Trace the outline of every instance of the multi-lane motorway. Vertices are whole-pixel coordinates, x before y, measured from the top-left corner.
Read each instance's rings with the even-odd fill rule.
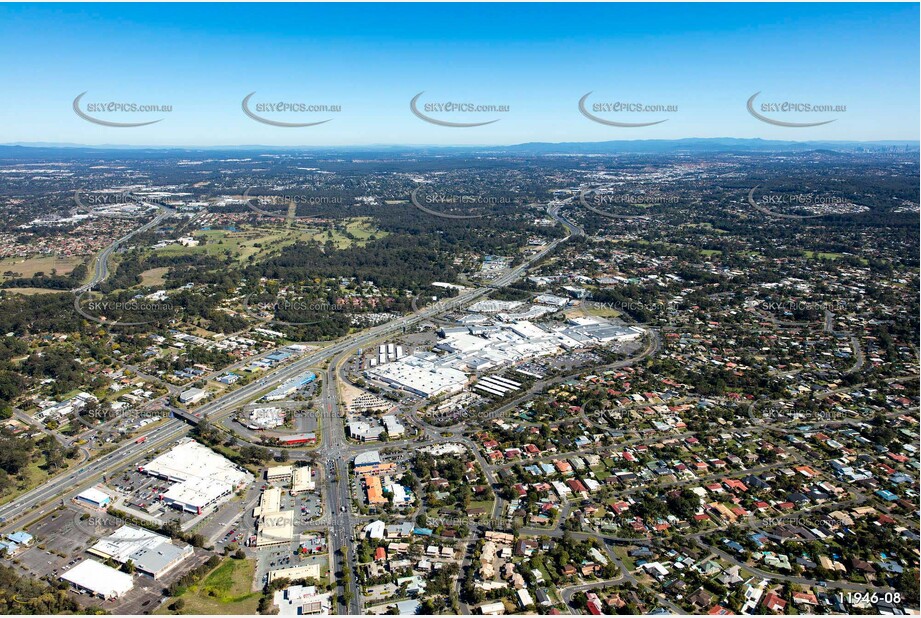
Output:
[[[326,361],[330,361],[325,382],[326,421],[323,426],[321,452],[336,455],[332,459],[332,473],[327,466],[329,480],[327,495],[329,511],[340,525],[332,525],[333,549],[342,551],[342,565],[350,564],[351,506],[348,478],[347,461],[341,459],[345,442],[344,427],[334,420],[338,415],[338,392],[336,380],[338,361],[358,348],[431,318],[445,311],[444,305],[435,304],[389,322],[339,340],[292,363],[269,372],[265,377],[207,403],[196,411],[196,415],[211,420],[221,420],[241,405],[256,398],[260,394]],[[0,508],[0,519],[4,524],[2,529],[5,533],[35,520],[84,489],[98,482],[105,474],[119,469],[143,457],[148,453],[173,442],[190,431],[189,425],[176,419],[171,420],[147,433],[145,442],[126,444],[72,472],[58,475],[41,486],[23,494]],[[452,306],[460,306],[485,296],[493,289],[506,286],[520,279],[531,266],[543,259],[569,238],[583,234],[582,230],[559,214],[559,210],[567,202],[555,202],[547,207],[547,213],[566,228],[569,234],[552,242],[520,265],[504,273],[485,287],[468,290],[452,300]],[[146,229],[151,229],[171,213],[162,210],[154,220],[106,248],[98,257],[92,282],[76,291],[79,295],[106,278],[108,258],[120,242]],[[360,614],[357,589],[353,584],[352,599],[346,611]]]

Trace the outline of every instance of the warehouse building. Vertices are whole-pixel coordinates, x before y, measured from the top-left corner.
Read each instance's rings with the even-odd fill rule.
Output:
[[[83,506],[89,506],[98,509],[105,509],[111,504],[111,498],[109,495],[94,487],[86,490],[75,496],[74,501]]]
[[[175,483],[159,498],[166,504],[188,512],[199,514],[228,500],[236,490],[253,482],[255,476],[205,446],[198,443],[191,439],[185,439],[171,449],[140,468],[139,471]]]
[[[462,371],[448,367],[441,366],[434,362],[428,355],[423,356],[413,355],[388,364],[368,370],[368,376],[397,389],[401,389],[423,397],[433,397],[438,395],[460,391],[467,383],[467,377]]]
[[[260,548],[286,544],[292,542],[294,531],[294,510],[281,511],[282,489],[275,487],[268,487],[262,493],[259,504],[254,510],[253,515],[256,520],[257,529],[256,546]]]
[[[110,559],[120,564],[131,562],[139,572],[157,579],[167,574],[193,554],[193,548],[189,545],[177,546],[168,538],[148,530],[125,525],[118,529],[112,534],[104,538],[91,547],[88,552],[106,560]]]
[[[293,394],[300,389],[316,380],[316,376],[312,371],[285,382],[269,393],[263,398],[267,401],[273,401],[283,399]]]
[[[106,600],[120,598],[129,592],[133,587],[133,577],[93,560],[84,560],[62,575],[61,579],[68,582],[76,589],[93,595]]]
[[[207,396],[207,391],[199,388],[191,388],[179,394],[179,401],[183,404],[193,404],[199,402]]]

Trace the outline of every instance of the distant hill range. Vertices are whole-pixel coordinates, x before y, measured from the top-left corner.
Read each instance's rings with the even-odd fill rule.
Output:
[[[483,153],[532,155],[657,154],[740,152],[760,153],[825,151],[830,152],[919,152],[919,141],[791,141],[735,138],[688,138],[682,139],[617,140],[598,142],[563,142],[559,143],[535,142],[504,146],[437,146],[425,145],[411,146],[379,145],[357,146],[297,146],[293,147],[250,145],[203,147],[172,147],[102,145],[98,146],[56,143],[24,143],[0,144],[0,159],[77,158],[113,157],[118,158],[160,158],[174,156],[237,154],[244,152],[277,153],[299,153],[316,155],[354,153],[388,155],[412,153],[425,154],[462,154]]]
[[[688,138],[675,140],[620,140],[599,142],[527,143],[498,149],[512,152],[592,154],[643,153],[676,153],[680,152],[697,153],[724,152],[798,152],[822,150],[855,152],[896,150],[901,151],[919,151],[919,141],[885,141],[863,142],[837,141],[807,141],[803,142],[755,139],[729,138]]]

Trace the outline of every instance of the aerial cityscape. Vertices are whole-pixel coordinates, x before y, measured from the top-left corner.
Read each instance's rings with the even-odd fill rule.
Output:
[[[919,6],[915,4],[290,4],[144,4],[0,5],[0,32],[10,48],[0,138],[0,604],[2,614],[223,615],[918,615],[921,554],[919,372]]]

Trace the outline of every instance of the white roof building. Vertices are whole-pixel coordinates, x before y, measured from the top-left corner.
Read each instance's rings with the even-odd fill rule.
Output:
[[[444,393],[460,391],[467,384],[467,377],[462,371],[452,368],[439,366],[431,361],[414,355],[369,370],[368,374],[396,388],[400,388],[424,397],[431,397]]]
[[[175,482],[161,497],[165,503],[187,511],[200,514],[208,507],[214,506],[230,498],[237,488],[253,482],[253,475],[207,447],[198,443],[191,439],[185,439],[165,453],[157,457],[141,468],[144,473]]]
[[[304,466],[300,467],[294,468],[292,479],[291,494],[298,494],[307,491],[315,491],[316,485],[312,475],[312,466]]]
[[[303,579],[314,579],[319,580],[321,575],[321,568],[319,563],[312,563],[298,566],[280,569],[270,570],[268,574],[268,582],[270,583],[276,579],[281,578],[286,578],[292,581]]]
[[[207,392],[205,390],[198,388],[191,388],[179,394],[179,401],[184,404],[189,403],[195,403],[201,400],[207,396]]]
[[[139,571],[156,578],[163,576],[187,558],[194,554],[191,545],[178,546],[173,544],[170,539],[148,530],[125,525],[118,529],[112,534],[104,538],[91,547],[88,552],[106,559],[111,559],[122,564],[131,561]]]
[[[380,520],[376,520],[366,525],[363,530],[369,539],[383,539],[386,526],[384,522]]]
[[[315,586],[292,586],[284,590],[279,590],[274,593],[273,602],[279,609],[279,615],[285,616],[314,615],[327,615],[331,613],[331,593],[318,594]]]
[[[79,502],[93,506],[97,508],[102,508],[108,505],[111,501],[111,497],[104,492],[94,487],[92,487],[78,494],[74,499]]]
[[[94,595],[106,599],[118,598],[129,592],[133,587],[133,577],[93,560],[84,560],[62,575],[61,579],[69,582],[77,588],[89,592]]]

